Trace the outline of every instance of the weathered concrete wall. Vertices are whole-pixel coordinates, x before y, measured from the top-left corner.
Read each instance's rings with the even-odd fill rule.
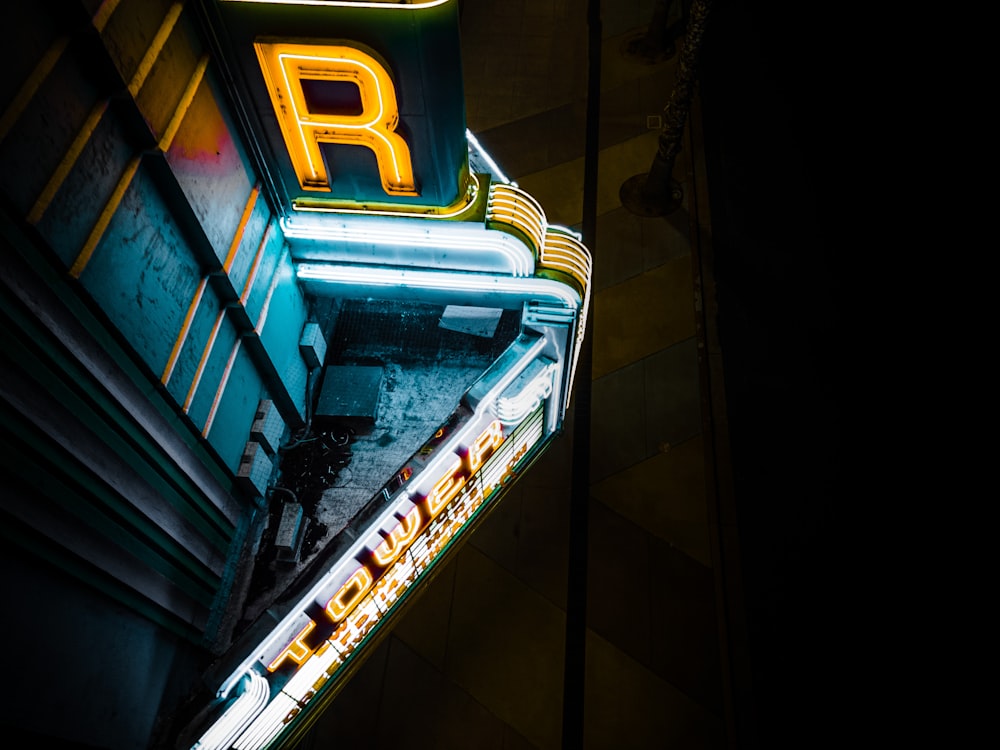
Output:
[[[286,244],[227,98],[223,73],[205,46],[194,3],[157,0],[35,0],[6,9],[12,30],[2,54],[5,74],[0,84],[0,374],[0,536],[25,569],[25,586],[37,588],[37,616],[53,624],[44,635],[74,633],[51,652],[74,669],[51,689],[83,692],[57,736],[107,747],[146,747],[156,713],[168,699],[174,659],[204,659],[226,607],[255,512],[252,486],[236,478],[260,400],[271,400],[291,429],[303,424],[308,370],[297,345],[310,310],[295,278]],[[53,727],[33,726],[71,698],[38,702],[57,664],[44,655],[29,686],[3,716],[26,730],[51,735]],[[89,619],[56,622],[58,588],[86,604]],[[9,643],[37,636],[27,615],[2,624]],[[59,586],[39,571],[52,563]],[[29,605],[24,585],[13,608]]]
[[[0,141],[0,187],[18,215],[34,226],[84,294],[98,306],[176,402],[194,430],[204,436],[229,470],[236,471],[258,400],[272,398],[287,423],[301,423],[306,372],[295,345],[308,311],[297,289],[278,226],[260,190],[259,182],[218,79],[219,73],[205,50],[194,9],[178,2],[129,0],[86,4],[42,0],[48,12],[22,8],[16,23],[24,28],[23,48],[16,56],[20,88],[7,87]]]

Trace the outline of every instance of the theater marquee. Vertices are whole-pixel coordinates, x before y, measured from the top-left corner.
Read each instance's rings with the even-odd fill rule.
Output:
[[[575,232],[549,224],[539,203],[503,176],[465,128],[458,35],[457,0],[393,2],[217,0],[211,21],[240,80],[247,112],[265,113],[247,123],[259,138],[282,228],[303,291],[315,296],[416,301],[519,310],[521,334],[463,395],[453,414],[385,483],[368,506],[378,508],[349,547],[301,588],[307,592],[279,614],[280,621],[244,652],[227,654],[215,700],[182,746],[210,750],[282,747],[301,734],[313,709],[330,701],[401,607],[558,433],[569,401],[589,303],[591,257]]]

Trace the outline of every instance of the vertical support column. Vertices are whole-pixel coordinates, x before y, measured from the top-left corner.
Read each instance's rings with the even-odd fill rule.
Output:
[[[582,748],[584,744],[584,720],[585,710],[588,554],[589,539],[591,390],[592,382],[592,336],[584,335],[577,364],[579,376],[576,380],[569,527],[569,550],[565,645],[562,747],[566,750]],[[588,0],[588,86],[583,198],[583,241],[589,247],[596,248],[600,102],[600,85],[602,30],[599,0]],[[593,319],[585,309],[581,324]]]

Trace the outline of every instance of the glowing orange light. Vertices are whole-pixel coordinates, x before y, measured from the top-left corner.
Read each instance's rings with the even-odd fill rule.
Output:
[[[267,665],[267,669],[272,672],[276,670],[287,657],[298,664],[302,664],[311,653],[312,651],[304,642],[304,638],[315,626],[315,621],[310,621],[272,662]]]
[[[418,507],[414,507],[397,526],[393,529],[389,535],[373,552],[374,558],[378,565],[385,567],[395,560],[401,553],[415,538],[420,528],[421,515]]]
[[[375,152],[382,187],[387,194],[395,196],[417,196],[409,147],[397,131],[399,115],[394,85],[387,69],[372,56],[358,49],[342,45],[325,45],[279,42],[256,42],[255,47],[290,158],[303,190],[330,192],[330,182],[320,149],[320,142],[364,146]],[[302,80],[354,83],[360,91],[362,110],[360,114],[334,114],[311,111],[303,90]]]
[[[358,568],[336,594],[329,601],[326,606],[326,611],[335,623],[340,621],[353,609],[372,585],[373,579],[368,569],[362,566]]]
[[[502,444],[504,440],[502,426],[499,420],[494,420],[476,439],[470,447],[468,452],[469,460],[469,471],[474,472],[482,465],[484,458]]]
[[[457,457],[442,477],[435,485],[427,500],[429,515],[432,517],[438,514],[457,493],[465,483],[466,479],[465,475],[461,473],[461,460]]]

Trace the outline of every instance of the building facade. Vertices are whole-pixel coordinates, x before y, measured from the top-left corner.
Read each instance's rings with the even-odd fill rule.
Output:
[[[2,718],[15,731],[111,748],[181,740],[228,747],[246,730],[264,747],[290,722],[319,689],[289,698],[290,679],[311,653],[336,653],[340,666],[411,585],[432,568],[560,430],[586,325],[591,259],[573,231],[551,225],[534,199],[503,178],[465,129],[456,2],[371,3],[111,2],[18,5],[0,138],[4,205],[4,521],[9,639],[52,643],[51,664],[66,660],[64,725],[50,728],[45,671],[17,662],[25,678]],[[318,439],[320,418],[334,419],[352,435],[385,427],[382,410],[360,415],[338,401],[374,369],[373,404],[381,397],[386,369],[350,363],[324,379],[327,348],[345,300],[376,301],[379,311],[440,308],[440,329],[466,334],[492,319],[492,329],[469,334],[491,340],[506,312],[503,342],[420,439],[374,458],[369,481],[333,498],[340,523],[332,528],[304,512],[295,491],[277,486],[284,451]],[[205,692],[204,669],[213,658],[239,665],[188,728],[178,726],[176,708]],[[294,564],[262,591],[251,578],[265,529]],[[214,719],[261,681],[270,697],[239,715],[239,727],[209,741]],[[300,552],[311,523],[313,556],[335,547],[341,556],[324,568]],[[381,576],[392,577],[392,598],[373,599],[370,617],[363,596]],[[325,605],[328,615],[307,647],[302,623]],[[281,600],[292,580],[316,599]],[[267,703],[274,728],[249,726]],[[58,614],[69,602],[78,614],[70,627]],[[289,540],[282,537],[286,515],[293,519]],[[296,501],[274,500],[278,488]]]

